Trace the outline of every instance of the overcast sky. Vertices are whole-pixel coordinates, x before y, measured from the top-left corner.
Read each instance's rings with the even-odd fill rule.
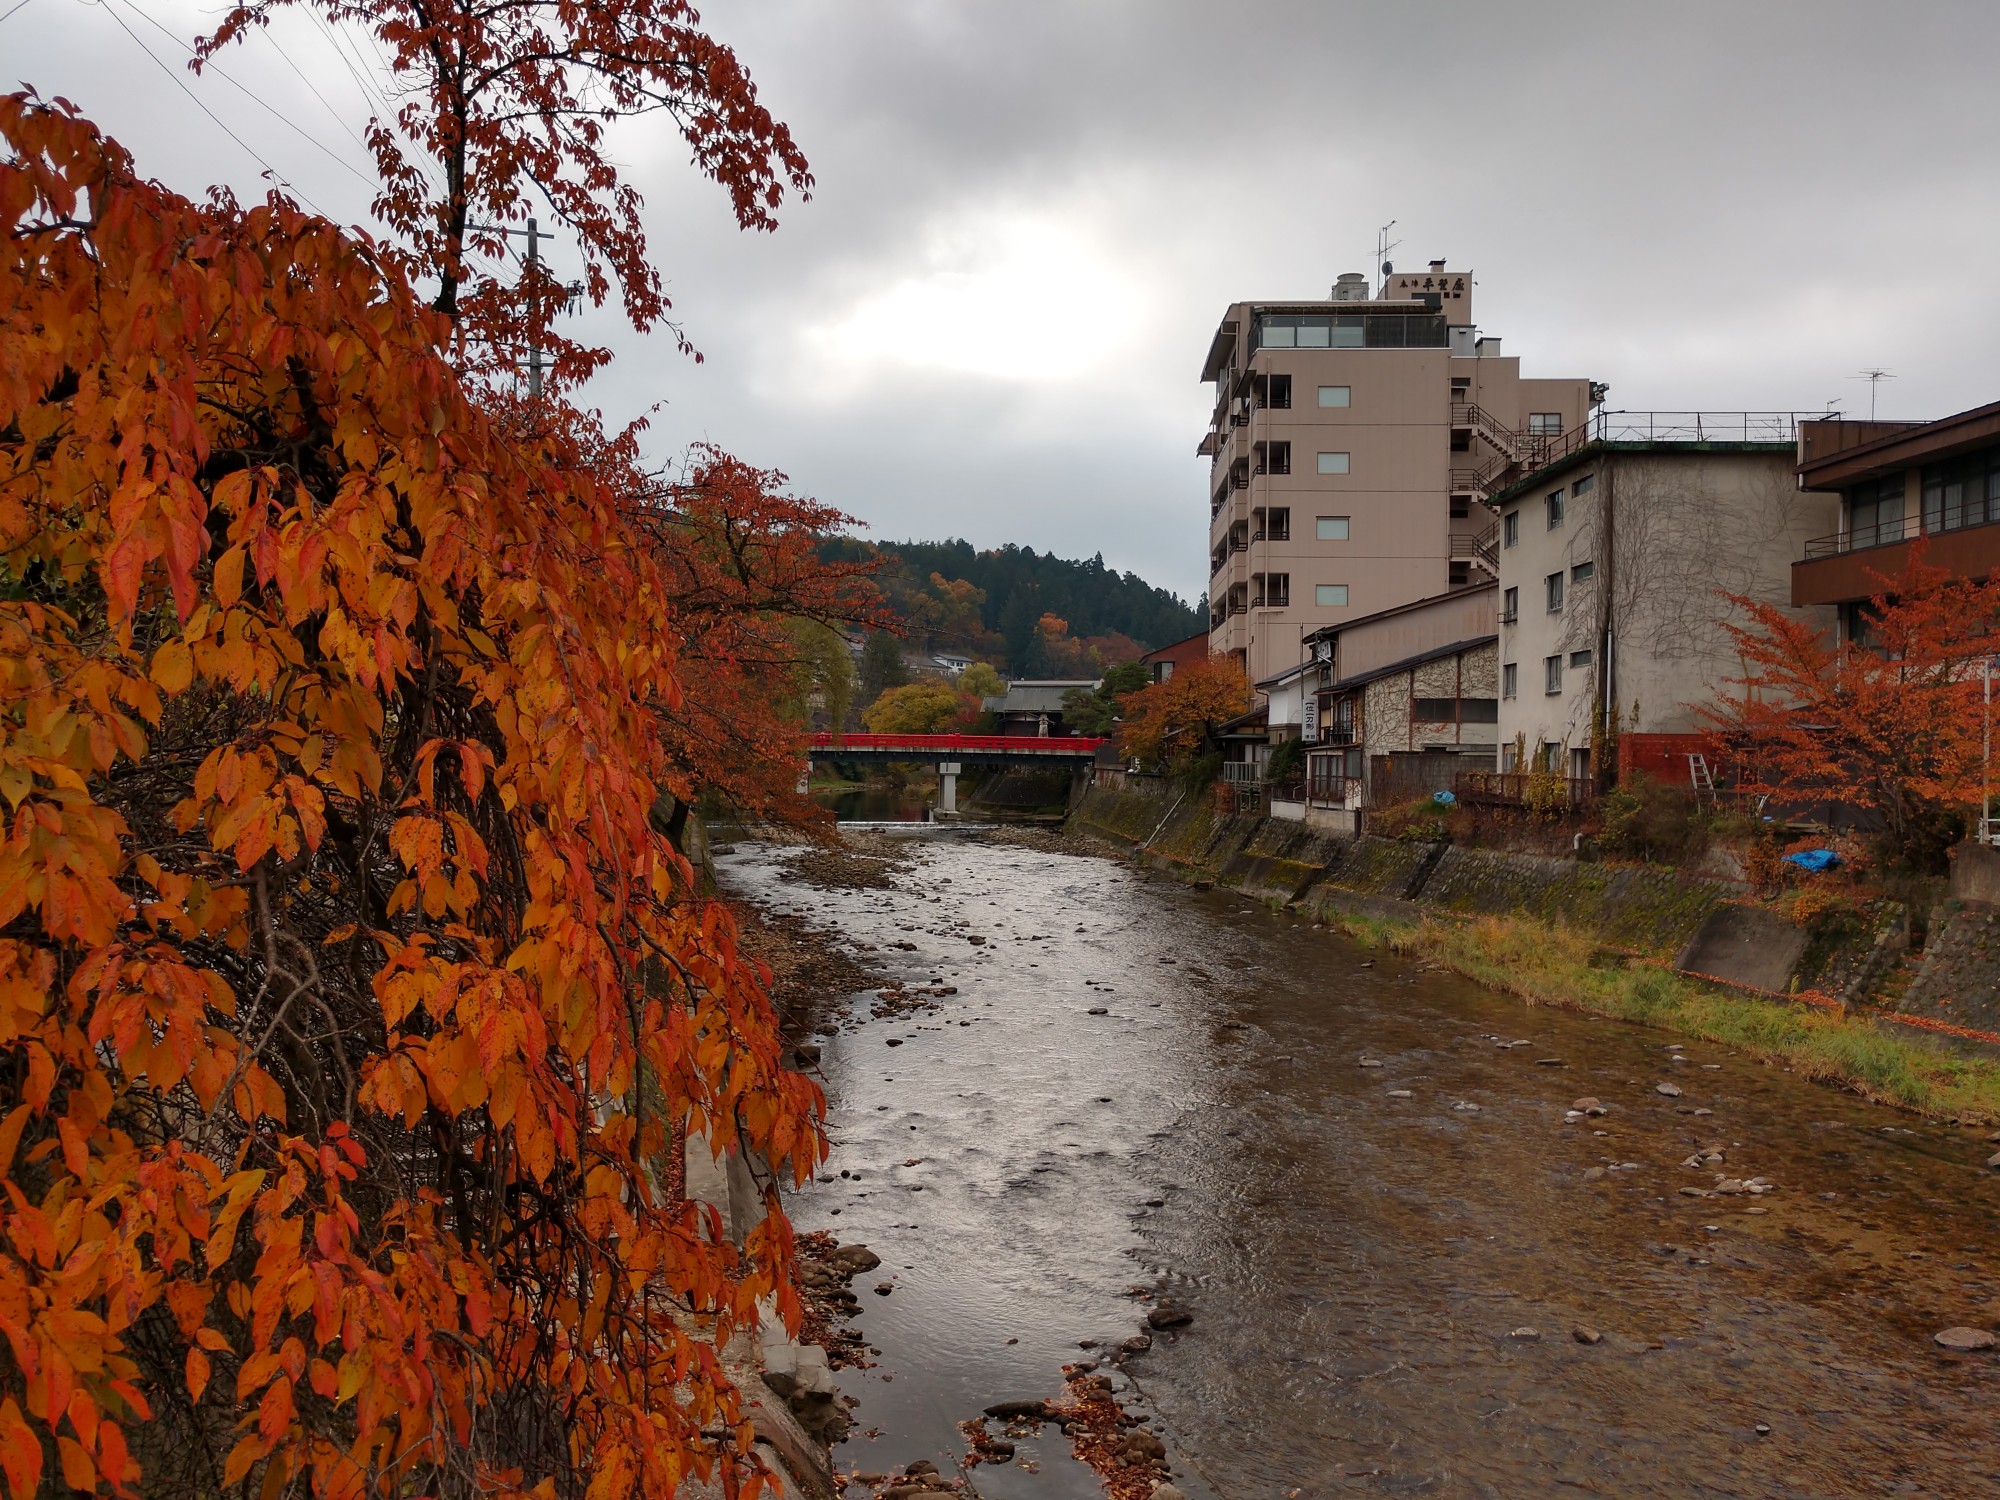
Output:
[[[1394,218],[1399,264],[1444,257],[1477,273],[1477,320],[1534,374],[1607,380],[1614,409],[1868,409],[1867,367],[1886,368],[1881,415],[1931,417],[2000,398],[2000,202],[1992,59],[2000,50],[2000,3],[1926,3],[1334,3],[1330,0],[721,0],[704,11],[807,151],[819,186],[773,236],[744,236],[663,120],[632,127],[621,139],[681,321],[706,363],[593,318],[622,357],[588,394],[616,419],[663,401],[652,439],[658,457],[709,438],[862,518],[877,538],[957,536],[1106,559],[1193,599],[1206,579],[1206,462],[1194,456],[1209,405],[1197,373],[1218,316],[1233,298],[1322,296],[1338,272],[1367,269],[1378,225]],[[67,97],[134,149],[143,170],[191,194],[218,180],[254,197],[265,161],[325,212],[352,223],[367,211],[359,71],[301,20],[223,60],[234,80],[188,78],[169,32],[190,38],[213,9],[183,0],[30,0],[0,24],[0,74]]]

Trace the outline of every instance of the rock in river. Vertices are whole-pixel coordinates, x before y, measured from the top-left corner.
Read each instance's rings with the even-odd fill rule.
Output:
[[[1991,1331],[1966,1327],[1953,1327],[1934,1334],[1934,1342],[1942,1348],[1955,1352],[1975,1352],[1992,1349],[2000,1344],[2000,1338]]]
[[[1675,1084],[1664,1082],[1656,1085],[1656,1093],[1668,1097],[1680,1097],[1684,1091]]]
[[[1040,1399],[995,1402],[984,1409],[984,1415],[1004,1420],[1047,1420],[1049,1415],[1046,1402]]]
[[[1193,1321],[1193,1315],[1188,1309],[1173,1305],[1166,1305],[1152,1308],[1146,1315],[1146,1322],[1154,1329],[1163,1330],[1185,1327]]]

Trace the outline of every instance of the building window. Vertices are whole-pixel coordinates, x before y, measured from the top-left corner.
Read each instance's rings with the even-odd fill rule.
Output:
[[[1257,462],[1257,472],[1261,474],[1286,475],[1290,473],[1290,443],[1283,441],[1256,444]]]
[[[1450,724],[1457,721],[1458,700],[1453,698],[1414,698],[1412,716],[1415,721],[1425,723]]]
[[[1502,698],[1511,699],[1517,696],[1518,673],[1517,665],[1512,662],[1502,665],[1501,676]]]
[[[1316,519],[1316,536],[1319,541],[1348,541],[1350,534],[1350,518],[1346,516],[1321,516]]]
[[[1558,654],[1545,658],[1545,693],[1549,695],[1557,695],[1562,692],[1563,682],[1563,657]]]
[[[1266,576],[1264,602],[1267,607],[1282,608],[1289,606],[1289,573],[1273,573]]]
[[[1592,661],[1592,652],[1588,649],[1570,652],[1569,664],[1572,669],[1579,669],[1588,668]]]
[[[1570,571],[1570,579],[1572,583],[1580,582],[1590,579],[1594,576],[1594,562],[1586,561],[1573,566]]]
[[[1921,476],[1921,502],[1924,530],[1947,531],[2000,520],[2000,446],[1970,452],[1923,469]]]
[[[1558,412],[1534,412],[1529,415],[1527,431],[1533,435],[1559,435],[1562,430],[1562,414]]]
[[[1581,496],[1591,491],[1594,487],[1594,475],[1585,475],[1574,483],[1571,489],[1572,496]]]
[[[1504,590],[1500,615],[1500,623],[1513,623],[1518,620],[1519,592],[1518,587],[1510,587]]]
[[[1546,576],[1547,609],[1551,613],[1560,613],[1564,605],[1564,574],[1559,571]]]
[[[1351,387],[1343,385],[1323,385],[1318,387],[1318,405],[1322,408],[1345,408],[1351,406]]]
[[[1866,548],[1901,540],[1904,534],[1903,523],[1906,489],[1906,474],[1900,473],[1850,490],[1848,499],[1850,548]]]
[[[1547,528],[1552,530],[1562,526],[1564,519],[1564,492],[1559,489],[1546,497]]]
[[[1259,404],[1270,409],[1290,409],[1292,405],[1292,378],[1290,374],[1272,373],[1265,377],[1260,392]]]
[[[1517,545],[1519,538],[1519,511],[1507,511],[1502,519],[1503,546],[1510,547]]]
[[[1323,475],[1344,475],[1350,473],[1350,454],[1346,452],[1320,452],[1317,457],[1317,472]]]
[[[1289,507],[1274,507],[1267,512],[1266,538],[1271,541],[1288,541],[1290,536]]]
[[[1349,587],[1345,584],[1318,584],[1315,590],[1316,604],[1321,607],[1347,607],[1349,600]]]

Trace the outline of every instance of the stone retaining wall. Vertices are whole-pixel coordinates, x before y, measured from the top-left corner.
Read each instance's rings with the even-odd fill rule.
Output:
[[[2000,1031],[2000,913],[1982,904],[1954,910],[1933,923],[1920,968],[1899,1008],[1908,1013],[1991,1032]]]
[[[1661,869],[1368,837],[1346,838],[1290,820],[1216,816],[1209,794],[1092,789],[1071,819],[1071,828],[1132,849],[1143,861],[1237,887],[1255,898],[1295,903],[1312,916],[1345,913],[1410,920],[1428,911],[1463,915],[1525,916],[1579,930],[1613,946],[1663,958],[1680,957],[1702,972],[1772,990],[1813,987],[1850,1000],[1876,993],[1906,941],[1907,917],[1893,902],[1871,909],[1860,928],[1814,939],[1767,910],[1738,905],[1739,888],[1726,881]],[[1690,944],[1708,923],[1716,940],[1690,955]]]
[[[1640,866],[1616,866],[1543,856],[1454,847],[1445,853],[1421,892],[1424,902],[1467,914],[1523,914],[1587,931],[1611,944],[1657,955],[1678,952],[1711,913],[1737,892],[1721,882]]]

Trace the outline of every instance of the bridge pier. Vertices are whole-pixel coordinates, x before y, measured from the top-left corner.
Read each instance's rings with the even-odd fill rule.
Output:
[[[962,768],[962,762],[938,762],[937,769],[939,780],[939,795],[938,812],[952,814],[957,813],[956,800],[956,780]]]

